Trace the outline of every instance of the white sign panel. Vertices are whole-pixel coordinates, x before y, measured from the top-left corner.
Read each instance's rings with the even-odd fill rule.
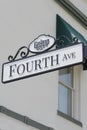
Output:
[[[2,74],[2,82],[4,83],[16,80],[21,79],[32,76],[40,74],[45,73],[59,69],[70,66],[77,64],[79,64],[83,62],[83,44],[81,43],[79,44],[75,44],[71,46],[66,47],[61,49],[49,51],[48,52],[33,56],[29,57],[25,59],[17,60],[13,62],[4,63],[3,65]]]

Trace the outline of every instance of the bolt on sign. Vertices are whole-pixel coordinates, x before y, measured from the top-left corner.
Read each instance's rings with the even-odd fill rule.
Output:
[[[58,44],[58,39],[56,43],[56,41],[55,38],[49,35],[41,35],[38,37],[30,43],[28,47],[24,46],[19,49],[14,57],[10,56],[9,57],[9,62],[4,63],[2,66],[2,83],[7,83],[13,81],[22,79],[33,76],[42,74],[61,69],[65,67],[72,66],[77,64],[81,64],[83,61],[83,43],[71,44],[68,46],[60,48],[52,49],[51,48],[57,44]],[[18,54],[22,49],[26,49],[26,52],[21,51],[21,59],[16,59]],[[28,56],[29,54],[29,53],[33,53],[37,55]]]

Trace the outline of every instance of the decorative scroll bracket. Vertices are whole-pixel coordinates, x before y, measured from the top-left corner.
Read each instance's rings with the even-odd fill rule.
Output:
[[[38,36],[37,38],[30,43],[28,47],[24,46],[20,48],[19,49],[15,55],[15,56],[10,55],[8,58],[8,59],[10,62],[15,61],[19,54],[20,56],[20,58],[23,59],[27,57],[28,57],[30,52],[35,54],[36,52],[36,54],[45,52],[52,48],[52,47],[56,46],[56,48],[60,48],[66,46],[65,40],[66,42],[67,40],[67,44],[72,43],[73,44],[78,43],[78,38],[74,37],[71,42],[70,39],[64,35],[61,36],[56,39],[53,37],[52,36],[43,34],[43,35]],[[35,50],[36,49],[38,50]]]

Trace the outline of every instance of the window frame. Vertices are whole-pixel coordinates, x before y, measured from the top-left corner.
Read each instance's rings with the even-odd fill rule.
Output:
[[[78,66],[80,65],[77,66],[72,68],[73,74],[73,78],[72,76],[73,80],[73,87],[71,87],[62,81],[60,81],[59,79],[58,84],[60,83],[65,86],[66,86],[66,88],[70,89],[72,92],[72,103],[71,107],[72,105],[71,111],[71,115],[66,114],[62,112],[58,109],[57,112],[58,115],[61,116],[66,119],[73,122],[74,123],[82,127],[82,125],[83,127],[82,122],[78,121],[81,119],[76,119],[74,116],[74,112],[76,108],[74,108],[74,102],[75,98],[74,100],[74,95],[76,88],[76,79],[77,75],[76,75],[79,71]],[[58,85],[58,89],[59,91],[59,87]],[[77,73],[76,71],[77,69]],[[81,69],[81,68],[80,67],[80,69]],[[79,81],[78,80],[78,82],[79,82]],[[78,84],[78,83],[77,82],[77,84]],[[59,98],[59,97],[58,96],[58,98]],[[78,114],[79,114],[79,113],[78,112]]]
[[[73,75],[73,67],[69,67],[71,71],[71,69],[72,69],[71,73],[72,71],[71,75],[72,79],[72,83],[71,86],[66,83],[62,80],[59,79],[58,84],[61,84],[57,87],[61,87],[59,86],[61,85],[68,90],[69,95],[67,96],[70,97],[70,100],[67,100],[67,104],[68,102],[67,107],[67,115],[71,116],[72,118],[73,114],[73,93],[75,92],[72,92],[76,89],[72,86],[74,86],[73,83],[73,78],[74,80]],[[68,71],[68,68],[64,68],[67,69]],[[58,102],[59,104],[59,99]],[[64,70],[64,69],[63,68],[63,70]],[[66,76],[67,76],[67,75],[66,74]],[[58,89],[59,91],[59,88]]]

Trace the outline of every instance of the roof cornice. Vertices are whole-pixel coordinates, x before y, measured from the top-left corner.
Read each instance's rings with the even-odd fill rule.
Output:
[[[80,10],[71,2],[68,0],[54,0],[60,3],[61,4],[71,12],[74,16],[80,20],[80,22],[82,22],[87,28],[87,16]]]

